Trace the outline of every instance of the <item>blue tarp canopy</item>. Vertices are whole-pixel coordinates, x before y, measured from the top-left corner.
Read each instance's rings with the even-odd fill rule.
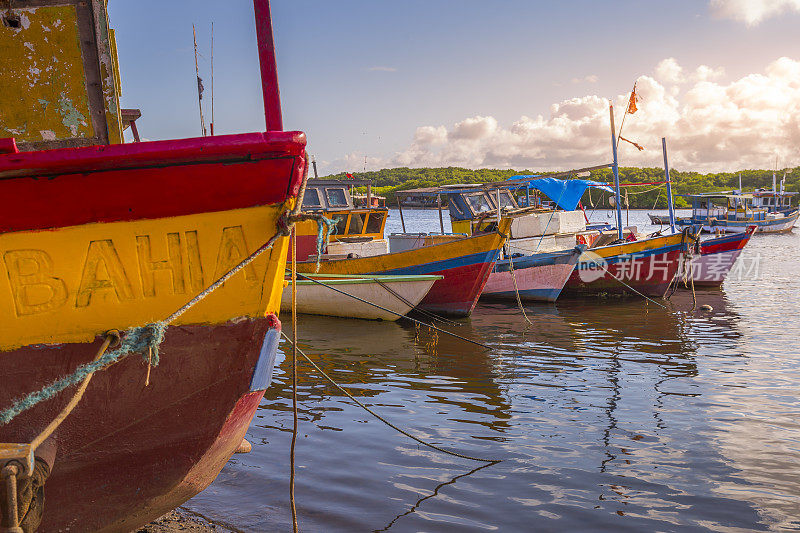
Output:
[[[512,180],[530,178],[526,184],[521,184],[521,187],[529,187],[540,191],[554,201],[558,206],[567,211],[575,210],[582,196],[588,187],[592,187],[613,193],[613,189],[606,183],[588,180],[577,179],[563,180],[555,178],[543,177],[532,176],[515,176]]]

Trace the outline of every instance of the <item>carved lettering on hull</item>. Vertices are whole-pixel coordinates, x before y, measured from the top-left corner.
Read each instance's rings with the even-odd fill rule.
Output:
[[[170,274],[172,285],[172,292],[176,294],[185,294],[185,284],[180,233],[167,233],[167,239],[168,259],[160,261],[152,261],[151,239],[149,235],[136,236],[138,261],[143,293],[145,297],[156,297],[156,272],[161,271]]]
[[[112,240],[106,240],[90,241],[78,290],[75,304],[77,308],[85,307],[90,304],[93,296],[98,292],[107,293],[113,292],[119,301],[130,300],[134,298],[133,291],[129,279]]]
[[[4,260],[12,290],[15,308],[17,316],[25,316],[48,312],[61,306],[66,303],[68,296],[67,287],[63,280],[52,276],[54,268],[52,259],[47,253],[41,250],[12,250],[4,253]]]
[[[80,270],[73,268],[71,279],[57,277],[59,272],[58,261],[65,262],[63,251],[56,262],[45,250],[29,249],[6,250],[2,256],[10,285],[14,312],[19,317],[34,315],[55,311],[70,302],[77,309],[128,302],[140,298],[154,298],[178,295],[193,295],[204,289],[208,281],[205,277],[198,230],[162,234],[143,234],[134,236],[135,258],[129,244],[119,237],[88,241]],[[206,254],[207,266],[213,266],[215,280],[250,255],[242,225],[222,228],[217,254]],[[243,277],[246,282],[255,283],[260,281],[253,263],[244,268]],[[129,277],[138,269],[139,278]]]

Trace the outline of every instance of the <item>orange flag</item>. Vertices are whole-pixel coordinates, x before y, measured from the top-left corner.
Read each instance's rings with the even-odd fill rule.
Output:
[[[639,151],[643,151],[644,149],[644,147],[635,142],[629,140],[621,136],[620,135],[619,139],[627,142],[631,144],[636,147]]]
[[[634,114],[638,109],[636,104],[638,100],[638,96],[636,93],[636,89],[635,85],[632,91],[630,97],[627,110],[627,113]]]

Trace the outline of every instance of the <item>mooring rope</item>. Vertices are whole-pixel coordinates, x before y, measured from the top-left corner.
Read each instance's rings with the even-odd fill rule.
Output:
[[[592,263],[601,268],[610,276],[621,284],[628,289],[647,300],[667,310],[666,306],[656,301],[640,292],[617,277],[612,274],[603,264],[597,262],[596,260],[590,259],[589,262]]]
[[[517,303],[520,310],[525,320],[529,325],[533,326],[533,324],[527,315],[521,300],[516,279],[515,274],[513,263],[513,254],[508,253],[510,273],[512,278]]]
[[[418,324],[422,325],[440,332],[476,345],[489,349],[488,345],[467,338],[437,327],[437,326],[423,322],[419,320],[396,312],[392,310],[366,300],[330,285],[324,283],[311,277],[298,273],[300,278],[328,288],[334,291],[384,311],[401,318],[405,318]]]
[[[292,437],[290,451],[290,500],[292,516],[293,532],[297,533],[298,529],[297,510],[295,500],[295,460],[296,444],[298,428],[297,393],[297,351],[296,347],[297,337],[297,290],[296,231],[293,230],[291,237],[292,256],[291,263],[291,279],[292,283],[291,300],[291,317],[293,332],[291,365],[292,369],[292,377],[291,381],[292,391],[292,402],[293,424]]]
[[[315,220],[320,224],[324,224],[322,215],[309,215],[300,213],[307,177],[306,172],[293,209],[284,211],[276,221],[277,231],[264,244],[173,313],[161,321],[129,329],[117,349],[104,353],[92,362],[81,365],[71,374],[61,378],[13,402],[11,406],[0,412],[0,425],[8,424],[18,416],[38,404],[52,398],[65,389],[81,382],[91,375],[117,363],[134,353],[141,353],[144,360],[148,365],[159,366],[159,347],[163,340],[167,326],[220,287],[228,280],[251,263],[267,250],[272,248],[279,238],[289,236],[296,222],[303,220]]]
[[[411,302],[378,278],[374,280],[383,288],[403,303],[409,306],[413,312],[419,313],[433,320],[442,322],[452,326],[459,326],[463,324],[447,319],[436,314],[425,310],[418,307]]]
[[[323,370],[288,337],[285,332],[281,332],[282,336],[288,341],[293,344],[293,350],[295,350],[309,363],[329,382],[360,407],[371,414],[382,422],[400,433],[425,446],[440,452],[453,456],[474,461],[489,463],[499,463],[503,461],[496,459],[487,459],[475,457],[448,450],[427,442],[409,433],[386,419],[368,407],[357,399],[345,389],[341,386]]]

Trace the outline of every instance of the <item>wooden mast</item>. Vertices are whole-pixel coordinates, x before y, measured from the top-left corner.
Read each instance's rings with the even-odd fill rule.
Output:
[[[259,57],[266,124],[266,131],[282,131],[283,127],[277,71],[274,43],[271,20],[270,4],[269,0],[254,0],[254,6],[257,38]]]

